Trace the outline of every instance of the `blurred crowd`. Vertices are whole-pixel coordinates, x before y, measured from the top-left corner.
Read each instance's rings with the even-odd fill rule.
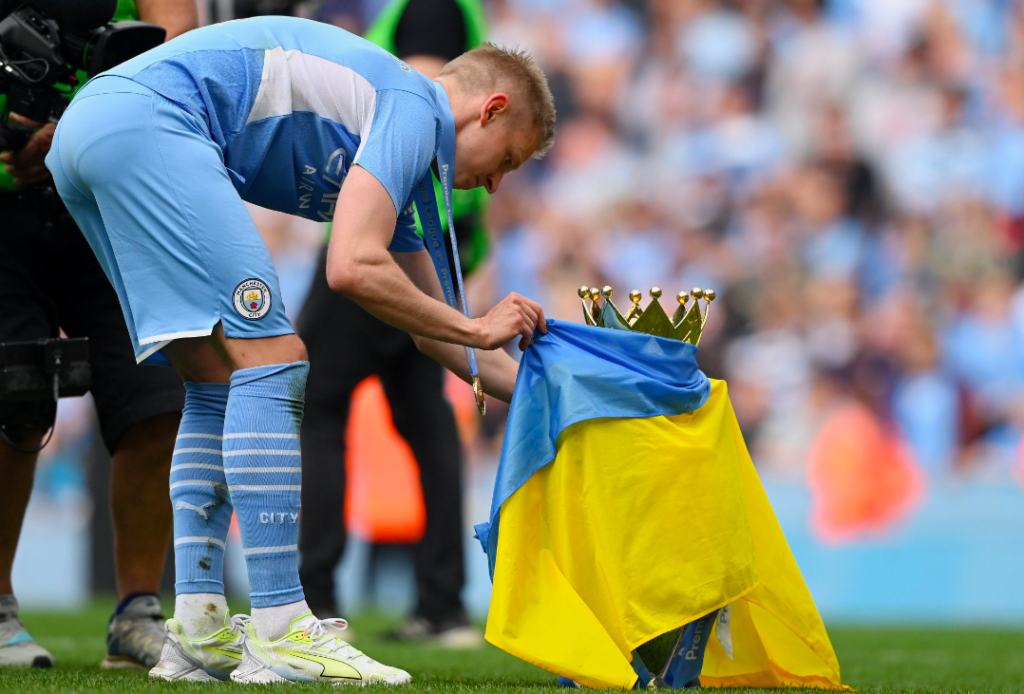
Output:
[[[576,286],[612,284],[621,298],[631,289],[660,285],[668,296],[697,285],[718,290],[698,361],[709,375],[727,379],[740,422],[759,468],[783,474],[804,475],[819,433],[832,415],[852,407],[867,420],[867,430],[904,461],[930,474],[1002,474],[1020,467],[1018,445],[1024,423],[1024,296],[1022,256],[1024,201],[1024,3],[1007,0],[496,0],[491,6],[493,40],[533,49],[549,73],[558,99],[559,137],[548,158],[505,180],[492,208],[494,298],[514,289],[535,298],[555,317],[581,320]]]
[[[544,65],[556,96],[560,131],[552,153],[505,180],[489,211],[493,250],[489,266],[474,279],[471,304],[481,311],[511,290],[536,298],[552,317],[581,321],[577,286],[612,284],[622,306],[629,290],[661,286],[668,297],[695,286],[715,288],[717,293],[698,362],[710,376],[726,379],[756,464],[767,473],[802,478],[818,467],[871,472],[867,461],[887,460],[925,474],[1003,476],[1024,470],[1020,448],[1024,417],[1024,3],[1018,0],[490,0],[491,41],[527,47]],[[303,13],[359,32],[381,7],[377,0],[328,0],[302,4]],[[475,432],[492,451],[502,430],[496,418]],[[851,430],[845,416],[861,424],[846,443],[822,432]],[[276,230],[274,245],[289,247]]]

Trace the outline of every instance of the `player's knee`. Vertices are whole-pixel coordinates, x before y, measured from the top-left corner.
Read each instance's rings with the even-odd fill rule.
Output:
[[[251,339],[247,338],[227,338],[224,342],[225,348],[228,354],[234,370],[278,364],[286,364],[304,361],[308,361],[308,353],[304,342],[295,334],[281,336]]]
[[[272,338],[273,344],[268,346],[264,356],[266,364],[287,364],[308,361],[308,352],[304,342],[295,333],[277,338]]]
[[[230,378],[231,370],[226,362],[205,338],[178,339],[163,348],[163,352],[183,380],[201,383],[227,383]],[[221,330],[218,324],[217,331]]]

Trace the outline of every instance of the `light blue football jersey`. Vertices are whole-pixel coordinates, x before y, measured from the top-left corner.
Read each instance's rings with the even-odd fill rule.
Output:
[[[184,108],[208,127],[208,135],[220,149],[230,178],[242,198],[257,205],[319,221],[333,220],[339,189],[351,166],[358,163],[384,184],[396,208],[398,223],[390,250],[407,251],[423,249],[412,213],[412,191],[434,160],[443,122],[434,83],[379,47],[340,28],[308,20],[284,17],[263,17],[223,23],[194,30],[103,73],[125,77],[143,85]]]

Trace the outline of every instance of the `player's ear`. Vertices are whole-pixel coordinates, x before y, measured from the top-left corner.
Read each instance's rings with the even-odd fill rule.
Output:
[[[494,121],[497,116],[507,111],[508,105],[508,98],[506,94],[502,93],[497,93],[491,95],[486,99],[481,107],[480,116],[480,124],[483,125]]]

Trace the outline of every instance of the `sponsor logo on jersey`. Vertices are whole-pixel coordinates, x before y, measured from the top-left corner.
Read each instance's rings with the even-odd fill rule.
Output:
[[[258,320],[263,318],[269,311],[271,307],[271,294],[269,288],[262,280],[255,278],[249,278],[240,283],[235,289],[233,295],[234,308],[239,315],[248,320]]]
[[[298,210],[310,210],[310,213],[299,212],[308,218],[328,222],[333,221],[337,205],[340,189],[349,170],[348,153],[344,147],[339,147],[330,154],[322,171],[308,164],[303,164],[302,169],[298,174]],[[311,215],[314,211],[316,216]]]

